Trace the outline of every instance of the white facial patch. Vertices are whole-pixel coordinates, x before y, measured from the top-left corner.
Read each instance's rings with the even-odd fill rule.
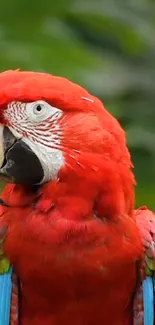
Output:
[[[61,142],[63,135],[59,125],[59,119],[62,117],[63,113],[59,108],[53,107],[49,104],[44,101],[37,101],[29,103],[16,102],[10,103],[5,113],[5,118],[7,118],[11,124],[10,129],[17,139],[22,139],[23,143],[24,141],[36,155],[40,162],[44,171],[44,177],[42,183],[46,182],[50,180],[56,179],[59,171],[64,164],[63,152],[60,150]]]
[[[44,173],[44,177],[41,183],[48,182],[46,181],[52,180],[57,178],[57,175],[59,171],[64,164],[64,160],[62,151],[57,149],[50,148],[45,145],[43,145],[40,143],[34,142],[30,140],[28,139],[30,138],[24,138],[23,141],[24,142],[27,144],[36,155],[38,158],[42,166]]]

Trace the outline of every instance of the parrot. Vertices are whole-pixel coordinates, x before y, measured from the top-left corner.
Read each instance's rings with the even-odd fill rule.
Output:
[[[10,324],[33,325],[144,325],[144,316],[142,290],[142,282],[146,275],[154,273],[154,250],[155,214],[144,206],[135,211],[135,180],[131,158],[127,145],[125,133],[118,121],[107,111],[101,101],[81,86],[65,78],[41,72],[9,70],[0,73],[0,178],[7,182],[0,199],[0,272],[6,272],[12,265],[15,279]]]

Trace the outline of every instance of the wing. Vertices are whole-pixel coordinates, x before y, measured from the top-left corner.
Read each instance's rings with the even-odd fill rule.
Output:
[[[135,211],[136,219],[137,223],[141,236],[142,240],[145,250],[146,273],[148,275],[152,275],[152,271],[153,273],[155,270],[155,213],[154,213],[146,208],[147,207],[141,207],[141,208]]]
[[[8,229],[4,222],[3,218],[5,206],[5,203],[0,198],[0,324],[6,325],[10,324],[11,325],[17,325],[18,323],[18,306],[19,308],[18,302],[19,294],[18,289],[19,287],[17,278],[13,272],[8,259],[5,256],[3,252],[3,246],[5,239],[6,238]]]
[[[149,210],[145,207],[142,207],[135,211],[135,215],[137,223],[141,236],[145,252],[144,259],[144,279],[142,284],[138,288],[134,300],[134,325],[154,325],[154,282],[155,260],[155,214]]]

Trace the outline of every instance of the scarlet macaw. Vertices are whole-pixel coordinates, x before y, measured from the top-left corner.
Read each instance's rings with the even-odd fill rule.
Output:
[[[45,73],[13,71],[8,71],[0,74],[0,175],[11,183],[3,190],[0,210],[1,265],[2,271],[8,271],[10,262],[20,282],[19,293],[19,319],[11,317],[11,322],[17,322],[21,325],[122,325],[143,324],[143,298],[141,293],[146,264],[153,270],[154,246],[154,214],[144,208],[134,212],[134,191],[135,181],[132,171],[132,165],[123,130],[115,118],[108,113],[99,99],[89,94],[86,90],[64,78],[56,77]],[[18,312],[12,308],[12,314]],[[16,293],[12,299],[18,298]]]

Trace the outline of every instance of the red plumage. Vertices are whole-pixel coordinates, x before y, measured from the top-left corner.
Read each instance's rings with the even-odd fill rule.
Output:
[[[20,325],[94,325],[94,322],[98,325],[132,325],[132,310],[133,298],[140,272],[138,268],[143,256],[143,248],[133,211],[134,201],[134,179],[131,169],[130,155],[127,149],[124,133],[119,124],[105,109],[100,101],[81,87],[76,85],[65,79],[40,73],[13,71],[0,74],[0,121],[6,125],[10,125],[10,121],[5,119],[3,113],[6,109],[8,103],[15,101],[29,102],[41,99],[65,112],[58,123],[64,135],[60,145],[65,158],[64,166],[60,169],[57,179],[43,185],[36,191],[20,185],[8,185],[3,192],[2,198],[9,207],[0,207],[1,215],[1,227],[7,227],[7,235],[4,246],[4,252],[13,265],[16,273],[21,280],[22,285],[20,311]]]

